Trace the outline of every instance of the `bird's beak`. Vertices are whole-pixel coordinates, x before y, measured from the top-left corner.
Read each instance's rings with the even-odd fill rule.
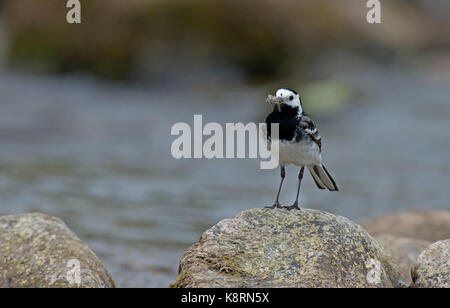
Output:
[[[269,94],[266,99],[266,103],[267,103],[274,106],[280,111],[281,105],[282,101],[283,102],[282,98],[274,96]]]

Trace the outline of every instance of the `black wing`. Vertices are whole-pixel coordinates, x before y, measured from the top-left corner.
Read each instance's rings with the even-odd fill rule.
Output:
[[[314,142],[318,145],[321,151],[322,147],[321,137],[317,128],[315,124],[311,118],[306,114],[303,114],[301,118],[299,120],[297,128],[297,138],[300,139],[305,135],[309,137]]]

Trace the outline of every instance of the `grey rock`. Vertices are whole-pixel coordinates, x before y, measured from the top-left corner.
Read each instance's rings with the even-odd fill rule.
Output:
[[[406,286],[397,267],[391,260],[384,248],[360,226],[343,217],[315,210],[304,209],[297,211],[262,209],[253,209],[242,212],[233,218],[223,220],[204,233],[198,242],[189,248],[181,259],[178,279],[169,287],[402,287]]]
[[[412,282],[411,277],[411,269],[413,265],[420,253],[428,247],[431,243],[423,240],[392,236],[393,235],[384,234],[376,236],[375,235],[375,239],[381,243],[385,247],[387,251],[391,256],[394,263],[399,266],[403,277],[405,281],[409,284]]]
[[[413,238],[425,240],[430,242],[434,242],[450,238],[450,212],[441,210],[412,210],[374,218],[362,222],[362,226],[372,235],[389,234],[399,237]]]
[[[115,287],[115,283],[104,266],[93,252],[59,219],[41,214],[33,213],[0,217],[0,288],[62,288],[66,287],[97,288]]]
[[[411,273],[413,282],[412,287],[419,288],[450,288],[450,239],[439,241],[434,243],[421,253],[413,267]]]

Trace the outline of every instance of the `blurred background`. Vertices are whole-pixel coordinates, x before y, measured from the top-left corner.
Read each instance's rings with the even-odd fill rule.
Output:
[[[89,245],[105,264],[120,287],[165,287],[177,277],[178,262],[186,248],[197,240],[206,228],[243,210],[272,204],[279,182],[279,170],[260,170],[257,159],[175,160],[170,153],[172,124],[181,121],[193,124],[193,114],[203,114],[203,122],[262,122],[269,109],[264,103],[265,96],[280,87],[292,87],[300,92],[307,112],[316,120],[324,141],[324,160],[341,188],[339,193],[318,191],[309,175],[304,182],[301,206],[328,211],[355,220],[405,209],[420,208],[449,209],[450,105],[450,2],[445,0],[382,0],[382,24],[367,24],[366,0],[271,1],[203,0],[109,0],[81,1],[82,25],[66,24],[66,1],[0,0],[0,215],[28,212],[40,212],[60,218]],[[295,197],[297,168],[288,168],[281,201],[290,205]]]

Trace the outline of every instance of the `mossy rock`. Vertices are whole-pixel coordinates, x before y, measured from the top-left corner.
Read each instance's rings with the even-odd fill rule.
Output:
[[[178,278],[170,287],[343,287],[406,287],[399,271],[381,245],[375,240],[360,226],[343,217],[320,211],[307,209],[296,211],[261,209],[252,209],[243,212],[232,218],[223,220],[201,235],[200,241],[189,248],[181,259]]]
[[[105,267],[91,250],[59,219],[41,214],[33,213],[0,217],[0,288],[70,288],[74,287],[87,288],[110,288],[115,287],[115,283]]]
[[[413,282],[412,287],[419,288],[450,288],[450,239],[435,242],[421,253],[413,267],[411,273]]]

